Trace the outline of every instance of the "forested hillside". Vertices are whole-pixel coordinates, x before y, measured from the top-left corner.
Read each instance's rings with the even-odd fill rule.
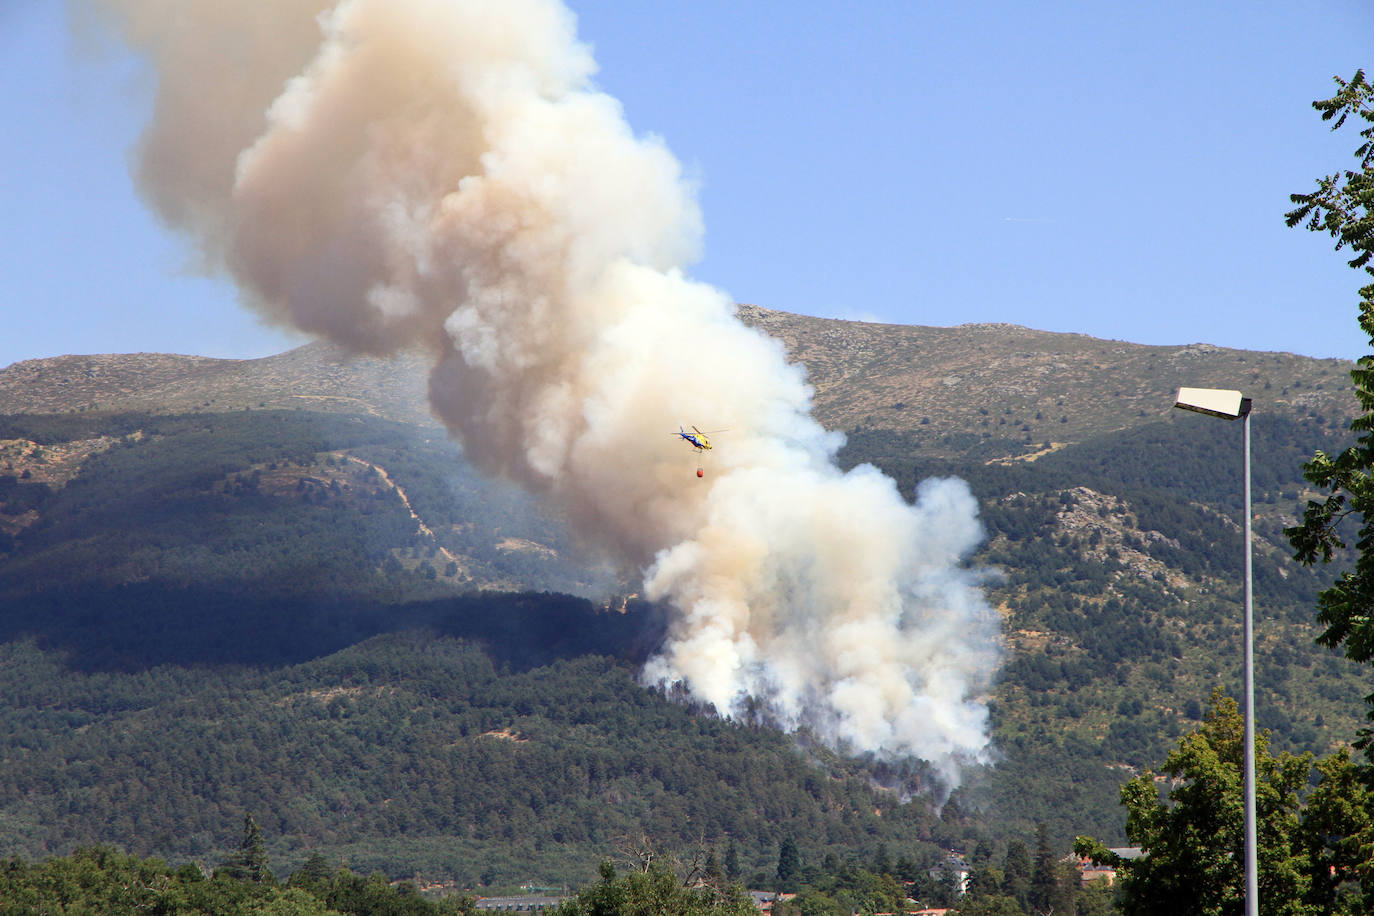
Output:
[[[1240,427],[1175,413],[1157,390],[1221,379],[1228,367],[1258,366],[1255,423],[1257,718],[1279,749],[1323,751],[1355,734],[1367,686],[1340,656],[1313,646],[1313,595],[1327,577],[1292,563],[1282,535],[1305,495],[1300,462],[1343,443],[1345,396],[1330,360],[1186,348],[1186,355],[1011,328],[936,329],[919,352],[938,355],[940,342],[995,362],[1022,402],[921,400],[923,391],[952,391],[947,358],[901,363],[882,356],[873,327],[755,312],[817,368],[821,419],[849,436],[840,460],[882,466],[908,495],[925,476],[962,476],[978,495],[988,540],[974,559],[1004,620],[1007,654],[992,698],[996,764],[966,773],[964,786],[940,809],[919,763],[843,758],[755,721],[732,723],[636,683],[635,672],[664,632],[659,609],[623,597],[637,587],[629,571],[598,568],[554,518],[513,488],[484,481],[464,466],[460,451],[397,394],[416,387],[399,368],[339,364],[312,348],[242,366],[157,361],[157,391],[195,391],[172,411],[157,408],[115,357],[85,358],[95,375],[26,364],[0,372],[11,413],[0,419],[0,819],[5,851],[34,857],[100,841],[178,861],[223,856],[246,812],[257,815],[273,858],[287,868],[319,849],[359,870],[476,884],[586,880],[616,838],[643,831],[667,845],[733,845],[747,875],[772,872],[789,838],[807,863],[885,850],[925,868],[951,849],[1005,852],[1044,824],[1057,849],[1078,833],[1123,840],[1117,787],[1195,726],[1213,686],[1240,689]],[[1110,383],[1132,409],[1060,420],[1102,380],[1077,370],[1103,344],[1125,353]],[[306,378],[313,358],[340,389],[305,408],[270,380]],[[869,409],[873,387],[888,385],[900,405]],[[26,412],[16,373],[36,385]],[[105,398],[100,375],[119,380]]]
[[[926,801],[904,806],[873,781],[912,792],[924,782],[919,764],[870,765],[809,747],[758,722],[732,723],[636,684],[635,672],[663,637],[663,620],[656,607],[612,598],[617,582],[572,561],[563,528],[511,489],[479,483],[444,439],[376,418],[261,410],[201,415],[15,415],[0,421],[10,461],[0,512],[9,529],[0,574],[0,638],[4,639],[0,818],[9,852],[32,857],[98,842],[183,860],[222,856],[244,811],[257,815],[276,861],[291,866],[318,849],[356,867],[473,886],[528,881],[558,884],[592,878],[598,856],[622,837],[646,833],[669,847],[731,838],[742,863],[771,870],[781,838],[803,834],[814,849],[865,849],[885,840],[930,863],[970,825],[934,817]],[[564,594],[595,590],[598,603]]]
[[[897,436],[853,436],[844,454],[847,461],[871,460],[908,485],[924,475],[958,474],[969,481],[982,502],[988,541],[976,561],[998,571],[988,592],[1004,613],[1008,648],[993,706],[999,745],[1007,756],[976,794],[994,805],[988,811],[1027,830],[1040,820],[1068,833],[1105,813],[1101,829],[1121,842],[1117,787],[1132,772],[1162,758],[1178,736],[1197,726],[1213,685],[1238,694],[1241,687],[1241,589],[1243,581],[1239,427],[1184,414],[1046,454],[1033,462],[975,464],[929,459],[912,461]],[[1334,448],[1345,440],[1323,419],[1302,421],[1279,415],[1254,420],[1255,575],[1257,721],[1279,750],[1322,752],[1349,740],[1363,720],[1364,673],[1337,653],[1316,646],[1315,597],[1327,571],[1303,568],[1291,559],[1281,530],[1293,520],[1304,487],[1300,478],[1303,449]]]
[[[151,581],[180,588],[251,588],[256,595],[408,595],[473,585],[604,593],[614,582],[588,572],[559,527],[517,490],[477,479],[442,433],[367,416],[267,410],[168,416],[140,414],[18,415],[0,419],[0,548],[10,546],[8,562],[0,570],[0,590],[46,590],[54,581],[102,588]],[[417,576],[435,583],[432,589],[412,580]]]
[[[433,629],[408,629],[297,665],[203,669],[166,665],[134,672],[85,675],[28,642],[12,642],[3,653],[7,757],[0,784],[8,851],[31,856],[99,841],[179,860],[222,856],[246,810],[260,822],[274,864],[296,867],[311,850],[322,850],[360,870],[455,881],[462,887],[590,880],[598,857],[624,838],[645,834],[669,849],[732,838],[748,871],[772,871],[781,839],[805,836],[808,851],[871,850],[883,841],[933,864],[942,845],[964,842],[967,824],[939,821],[923,804],[901,805],[870,783],[870,769],[814,748],[800,755],[793,740],[774,730],[721,720],[636,684],[633,666],[606,656],[580,655],[533,667],[495,659],[478,644]],[[505,616],[530,639],[521,601],[434,609],[435,615]],[[877,771],[890,782],[916,786],[921,772],[908,766]]]

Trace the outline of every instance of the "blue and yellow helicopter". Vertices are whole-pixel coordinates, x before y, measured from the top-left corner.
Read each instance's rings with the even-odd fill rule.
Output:
[[[688,442],[700,452],[704,450],[711,450],[712,448],[708,435],[699,430],[697,427],[693,426],[693,433],[687,433],[681,426],[679,433],[673,434]],[[725,430],[717,430],[712,433],[722,432]]]
[[[695,448],[699,454],[713,448],[708,435],[693,425],[693,433],[687,433],[681,426],[678,434],[669,434],[679,437]],[[697,474],[699,478],[704,476],[704,469],[698,465]],[[713,430],[711,434],[728,431],[726,430]]]

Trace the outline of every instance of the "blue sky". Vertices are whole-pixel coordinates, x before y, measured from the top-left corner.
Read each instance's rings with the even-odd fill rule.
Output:
[[[1374,65],[1374,2],[1344,0],[1165,3],[872,0],[866,3],[573,0],[581,37],[595,48],[601,88],[620,99],[635,131],[661,135],[701,186],[707,253],[691,272],[742,301],[806,314],[926,325],[1001,322],[1150,344],[1191,343],[1353,358],[1369,350],[1354,319],[1359,277],[1324,238],[1283,226],[1288,193],[1309,189],[1317,176],[1354,163],[1355,132],[1330,133],[1308,104],[1333,92],[1331,77]],[[137,200],[128,175],[129,154],[147,111],[148,74],[119,51],[72,37],[61,0],[0,0],[0,112],[9,136],[0,147],[0,276],[4,281],[0,363],[65,353],[165,351],[248,358],[280,351],[301,340],[258,324],[224,281],[194,276],[186,241],[163,230]]]

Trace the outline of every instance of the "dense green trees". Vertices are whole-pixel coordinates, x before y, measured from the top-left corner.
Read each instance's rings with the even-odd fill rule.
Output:
[[[1287,530],[1298,558],[1306,564],[1331,560],[1336,551],[1345,546],[1342,523],[1348,516],[1359,520],[1354,569],[1340,574],[1335,584],[1320,593],[1318,618],[1326,628],[1320,639],[1326,645],[1343,646],[1348,657],[1363,662],[1374,659],[1374,620],[1367,611],[1374,601],[1374,436],[1374,354],[1363,357],[1351,374],[1363,414],[1349,425],[1359,436],[1357,444],[1333,456],[1319,450],[1305,468],[1305,477],[1327,496],[1322,500],[1308,502],[1301,524]],[[1363,141],[1355,153],[1360,167],[1321,178],[1316,191],[1291,196],[1297,206],[1286,216],[1289,226],[1305,224],[1308,229],[1327,233],[1336,239],[1336,249],[1348,247],[1353,255],[1348,265],[1374,278],[1374,130],[1374,90],[1361,69],[1348,81],[1337,79],[1340,90],[1334,97],[1313,103],[1324,120],[1336,120],[1333,129],[1340,128],[1352,115],[1370,125],[1359,133]],[[1374,282],[1360,289],[1359,324],[1374,345],[1374,287]]]
[[[557,916],[754,916],[758,910],[741,886],[715,883],[695,883],[693,874],[685,881],[663,864],[657,862],[619,876],[611,863],[603,862],[600,868],[601,880],[563,903],[556,911]]]
[[[798,888],[802,878],[802,864],[799,851],[795,840],[789,836],[783,840],[780,846],[778,861],[776,872],[777,885],[779,889],[788,892],[795,892]]]
[[[139,912],[183,916],[469,916],[473,911],[471,898],[455,896],[436,903],[420,896],[412,883],[393,886],[380,876],[365,878],[344,870],[314,881],[278,885],[269,875],[258,881],[236,877],[223,868],[210,877],[198,866],[186,865],[174,870],[159,859],[139,859],[109,847],[90,847],[31,865],[15,857],[0,863],[0,912],[8,916],[33,916],[56,913],[120,916]]]
[[[791,902],[774,904],[774,913],[780,916],[846,916],[850,914],[886,913],[901,912],[905,906],[907,888],[890,873],[874,871],[852,865],[843,865],[831,870],[820,869]]]
[[[1201,729],[1184,737],[1162,766],[1161,775],[1181,781],[1169,794],[1169,804],[1160,801],[1154,773],[1147,773],[1129,782],[1122,790],[1122,804],[1127,808],[1127,839],[1147,852],[1141,859],[1119,862],[1100,845],[1080,837],[1076,850],[1099,861],[1118,865],[1123,871],[1123,910],[1127,915],[1163,912],[1217,916],[1235,911],[1244,894],[1242,759],[1243,755],[1243,722],[1234,701],[1217,692]],[[1267,739],[1259,738],[1256,756],[1258,826],[1265,858],[1261,864],[1261,896],[1266,914],[1292,913],[1286,906],[1303,898],[1309,880],[1306,860],[1296,842],[1298,791],[1305,783],[1310,760],[1286,756],[1275,758],[1267,752]]]
[[[1025,916],[1026,911],[1011,897],[1003,895],[981,895],[961,901],[956,911],[959,916]]]
[[[1202,727],[1183,738],[1157,774],[1148,772],[1126,784],[1120,796],[1127,812],[1127,839],[1145,852],[1139,859],[1120,859],[1097,840],[1079,836],[1074,848],[1080,854],[1121,869],[1122,911],[1129,916],[1168,912],[1186,916],[1222,916],[1242,911],[1244,898],[1243,721],[1234,700],[1216,691]],[[1364,886],[1370,834],[1370,797],[1344,751],[1320,762],[1314,774],[1311,755],[1269,754],[1267,733],[1256,738],[1256,784],[1260,912],[1269,916],[1367,912],[1374,899]],[[1172,785],[1166,802],[1160,799],[1159,780],[1166,776]],[[1301,796],[1313,780],[1318,784],[1306,800]]]
[[[422,895],[413,881],[394,882],[375,872],[368,877],[334,865],[316,851],[282,884],[265,872],[260,881],[239,872],[244,849],[211,874],[199,863],[173,868],[159,859],[140,859],[108,846],[86,848],[31,864],[17,857],[0,862],[0,912],[6,916],[38,916],[41,912],[119,916],[135,912],[222,916],[474,916],[475,899],[451,893],[436,899]],[[934,882],[910,861],[884,864],[885,850],[880,846],[867,866],[828,855],[823,866],[806,867],[807,879],[793,899],[774,902],[777,916],[850,916],[854,914],[899,913],[909,909],[911,893],[921,906],[955,905],[960,916],[1021,916],[1049,912],[1107,916],[1105,887],[1079,892],[1076,874],[1064,874],[1048,903],[1028,908],[1006,893],[973,891],[959,899],[951,881]],[[606,859],[600,864],[599,879],[579,889],[556,909],[557,916],[750,916],[758,910],[743,885],[710,868],[701,848],[684,860],[645,846],[636,850],[627,866],[619,870]],[[246,829],[245,844],[252,847],[253,830]]]
[[[243,836],[237,851],[225,865],[224,870],[229,876],[238,880],[259,883],[271,883],[276,880],[270,868],[262,832],[251,813],[244,815]]]
[[[818,861],[828,852],[886,841],[903,856],[929,863],[939,854],[936,842],[960,842],[967,822],[952,815],[941,822],[920,794],[905,805],[872,785],[875,769],[818,748],[802,760],[792,740],[777,731],[722,721],[637,685],[634,666],[607,657],[539,658],[540,646],[502,655],[430,630],[384,635],[313,661],[273,669],[159,667],[144,671],[84,673],[26,641],[0,647],[0,757],[0,820],[6,824],[6,850],[32,856],[96,842],[117,842],[134,853],[186,858],[227,855],[250,831],[238,829],[251,809],[276,864],[296,865],[314,847],[363,871],[448,876],[467,886],[483,881],[556,883],[585,880],[588,864],[618,835],[641,830],[673,848],[708,838],[736,877],[773,883],[780,833],[796,835],[802,862]],[[522,616],[519,601],[539,605],[529,596],[512,596],[504,603],[486,598],[471,609],[517,631],[540,632],[539,615]],[[599,617],[635,632],[634,614]],[[912,787],[916,777],[894,770],[881,775]]]
[[[1334,583],[1319,594],[1317,619],[1325,628],[1318,638],[1323,645],[1342,648],[1347,657],[1363,664],[1374,660],[1374,620],[1368,611],[1374,599],[1374,353],[1361,358],[1351,375],[1362,413],[1349,424],[1358,437],[1355,445],[1331,455],[1319,449],[1303,470],[1308,481],[1327,495],[1308,502],[1300,524],[1286,530],[1298,560],[1309,565],[1339,557],[1355,523],[1353,569],[1341,572]],[[1304,831],[1312,876],[1307,898],[1320,912],[1363,913],[1374,907],[1374,768],[1354,764],[1346,751],[1319,763],[1320,782],[1307,801]],[[1354,116],[1368,125],[1358,133],[1362,141],[1354,152],[1359,166],[1322,177],[1315,192],[1291,195],[1295,208],[1286,215],[1287,224],[1331,235],[1337,250],[1349,248],[1349,266],[1374,278],[1374,88],[1360,69],[1349,81],[1337,77],[1338,93],[1312,104],[1336,131]],[[1374,282],[1360,287],[1359,324],[1374,346]],[[1358,744],[1374,758],[1373,732],[1366,727]],[[1374,717],[1374,694],[1366,698],[1368,716]]]

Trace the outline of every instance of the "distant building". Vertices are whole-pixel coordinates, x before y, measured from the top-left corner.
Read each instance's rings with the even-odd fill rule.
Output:
[[[1105,878],[1108,884],[1114,884],[1117,872],[1117,868],[1106,865],[1098,865],[1085,858],[1080,860],[1079,865],[1082,885],[1087,885],[1100,878]],[[1132,860],[1142,856],[1144,851],[1139,847],[1119,847],[1108,850],[1124,860]]]
[[[771,914],[774,903],[787,901],[795,898],[796,893],[782,893],[751,890],[747,892],[757,908],[764,914]]]
[[[964,896],[968,889],[968,882],[971,871],[962,855],[954,852],[948,852],[944,860],[928,871],[929,876],[936,881],[947,880],[952,877],[959,896]]]

